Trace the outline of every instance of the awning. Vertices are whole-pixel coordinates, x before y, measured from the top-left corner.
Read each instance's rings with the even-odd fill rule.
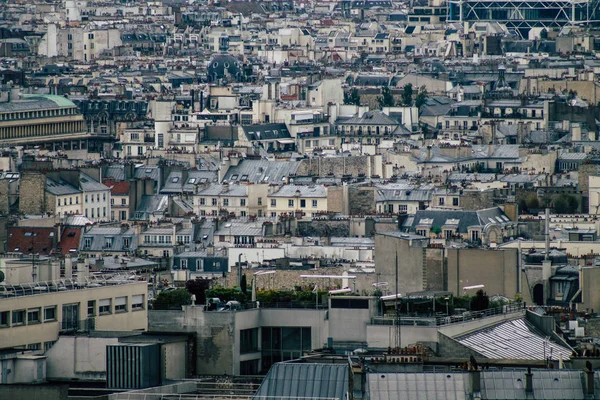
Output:
[[[295,140],[293,139],[281,139],[277,140],[278,143],[283,144],[294,144],[295,142]]]

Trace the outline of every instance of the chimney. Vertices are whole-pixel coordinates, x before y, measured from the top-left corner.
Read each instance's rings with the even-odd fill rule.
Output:
[[[193,89],[190,91],[191,97],[191,112],[194,113],[195,111],[195,92]]]
[[[479,370],[473,370],[469,371],[469,373],[470,378],[471,382],[471,390],[473,395],[477,394],[477,393],[481,392],[481,371]]]
[[[594,398],[594,371],[590,361],[586,362],[586,367],[585,371],[586,375],[586,389],[587,389],[586,393],[592,398]]]
[[[526,393],[533,393],[533,375],[529,366],[525,375],[526,379],[525,390]]]

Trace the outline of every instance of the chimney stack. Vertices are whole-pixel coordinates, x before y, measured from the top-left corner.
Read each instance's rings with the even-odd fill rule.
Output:
[[[590,361],[586,361],[586,371],[585,369],[586,376],[586,387],[587,391],[586,392],[590,397],[594,398],[594,371],[592,365]]]
[[[529,366],[525,375],[526,379],[525,392],[528,393],[533,393],[533,375]]]

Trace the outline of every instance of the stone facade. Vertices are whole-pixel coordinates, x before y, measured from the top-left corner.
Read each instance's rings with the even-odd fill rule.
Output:
[[[23,171],[21,175],[21,179],[19,205],[19,211],[24,214],[42,214],[46,212],[46,201],[45,192],[46,176],[44,173],[36,171]]]

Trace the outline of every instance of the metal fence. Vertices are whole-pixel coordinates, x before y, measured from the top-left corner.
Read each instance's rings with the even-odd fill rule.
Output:
[[[467,322],[479,319],[502,315],[518,313],[524,313],[526,308],[525,303],[515,303],[479,311],[468,311],[460,315],[429,317],[410,316],[402,315],[397,317],[393,316],[375,317],[371,319],[371,325],[392,325],[415,326],[442,326]]]

